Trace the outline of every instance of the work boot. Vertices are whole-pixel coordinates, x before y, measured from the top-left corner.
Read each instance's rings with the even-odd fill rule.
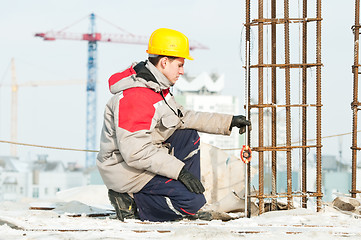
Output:
[[[198,211],[196,214],[197,219],[208,221],[209,221],[213,220],[213,216],[211,212],[203,211]]]
[[[211,212],[207,211],[198,211],[197,213],[193,215],[189,215],[184,218],[190,220],[195,220],[199,219],[200,220],[209,221],[213,220],[213,217]]]
[[[192,220],[198,220],[196,219],[207,221],[218,220],[225,221],[223,222],[233,220],[238,218],[240,217],[235,216],[231,216],[231,215],[225,212],[219,212],[211,210],[209,211],[205,210],[201,211],[203,210],[199,211],[194,215],[185,217],[187,218],[185,219]]]
[[[133,198],[128,195],[130,194],[116,192],[110,189],[108,191],[108,196],[110,201],[116,212],[117,218],[122,221],[124,221],[124,219],[139,219],[136,204]]]

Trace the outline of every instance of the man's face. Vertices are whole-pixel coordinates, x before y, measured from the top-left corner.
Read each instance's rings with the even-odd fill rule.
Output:
[[[179,76],[184,74],[184,67],[183,69],[184,63],[184,58],[177,58],[173,60],[166,58],[166,61],[164,65],[163,73],[171,83],[173,86],[177,80],[178,80]]]

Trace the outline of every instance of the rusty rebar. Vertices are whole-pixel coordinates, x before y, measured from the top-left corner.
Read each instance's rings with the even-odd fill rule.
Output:
[[[321,141],[321,69],[322,65],[321,60],[321,0],[317,0],[316,7],[316,18],[307,18],[307,0],[303,0],[303,14],[302,18],[290,18],[289,13],[289,0],[284,0],[284,19],[276,19],[277,0],[271,0],[271,19],[267,19],[263,18],[264,11],[263,6],[263,0],[258,0],[258,19],[254,19],[250,24],[250,0],[246,0],[246,41],[250,39],[250,29],[253,25],[258,27],[258,64],[249,66],[248,70],[251,77],[250,68],[257,68],[258,72],[258,103],[252,105],[248,101],[248,112],[255,108],[258,109],[258,146],[252,147],[252,150],[258,152],[259,178],[258,194],[250,196],[258,198],[259,202],[259,212],[261,215],[264,211],[264,199],[268,198],[272,200],[271,209],[275,209],[277,198],[286,196],[288,209],[293,208],[293,197],[300,197],[302,200],[302,207],[307,207],[307,201],[309,197],[317,197],[317,211],[321,210],[321,201],[323,195],[321,189],[321,150],[322,146]],[[290,23],[302,23],[302,63],[290,63]],[[292,151],[296,149],[300,149],[302,156],[300,160],[302,161],[302,176],[301,193],[296,193],[292,191]],[[286,154],[287,180],[287,192],[282,194],[277,193],[277,152],[285,150]],[[310,193],[307,189],[307,149],[316,148],[316,193]],[[292,126],[291,109],[298,106],[302,111],[302,139],[299,145],[292,145],[291,139],[291,130]],[[302,103],[291,103],[291,68],[298,68],[302,70]],[[307,24],[312,21],[316,21],[316,63],[308,63],[307,54]],[[316,145],[307,145],[307,109],[310,107],[316,107]],[[272,171],[272,188],[270,194],[264,194],[264,152],[271,151]],[[286,143],[282,144],[277,144],[277,108],[285,108],[286,116]],[[308,103],[307,94],[308,89],[307,82],[307,70],[311,67],[316,67],[316,102],[312,104]],[[277,30],[276,26],[281,23],[284,24],[284,63],[277,63],[277,49],[276,45],[277,41]],[[263,53],[264,47],[264,28],[268,23],[271,28],[271,44],[272,48],[271,63],[264,63]],[[272,121],[271,128],[271,132],[272,140],[269,146],[264,146],[264,108],[270,108]],[[284,69],[285,104],[277,105],[277,68]],[[271,103],[264,103],[264,68],[271,68]],[[354,102],[353,104],[357,110],[361,104]],[[250,99],[251,92],[249,88],[247,93]],[[251,87],[250,78],[246,79]]]
[[[274,149],[271,156],[272,160],[272,166],[271,164],[272,172],[272,193],[274,196],[277,192],[277,153]],[[277,109],[272,107],[272,127],[271,131],[272,131],[271,135],[272,139],[272,147],[277,147]],[[271,61],[273,65],[275,65],[277,58],[276,43],[276,22],[272,22],[271,29],[272,54],[271,58],[273,59]],[[274,66],[273,66],[271,76],[272,94],[271,98],[273,106],[277,104],[277,89],[276,66]],[[276,0],[271,0],[271,18],[274,19],[276,18]],[[276,199],[272,199],[271,208],[273,210],[277,210]]]
[[[356,194],[358,193],[361,193],[361,191],[359,190],[356,190],[352,191],[349,192]]]
[[[292,107],[321,107],[324,105],[310,104],[296,104],[282,105],[278,105],[271,103],[267,104],[253,104],[249,106],[252,108],[275,108]]]
[[[301,146],[283,146],[269,147],[265,146],[261,147],[254,147],[250,149],[253,151],[273,151],[277,150],[278,151],[289,151],[293,149],[302,149],[313,148],[322,147],[322,145],[307,145],[303,146],[303,145]]]
[[[322,195],[322,172],[321,145],[322,147],[321,138],[321,107],[317,106],[316,109],[316,145],[321,146],[316,148],[316,159],[317,163],[316,170],[316,190],[318,194]],[[317,21],[316,24],[316,63],[321,64],[321,21]],[[321,105],[321,67],[320,65],[316,67],[316,104]],[[317,0],[316,12],[317,18],[321,19],[321,0]],[[322,206],[322,196],[317,196],[317,211],[320,211]]]
[[[261,150],[259,153],[259,194],[262,195],[264,194],[264,154]],[[262,147],[264,143],[264,122],[263,109],[259,107],[258,112],[258,132],[259,136],[258,141],[259,146]],[[264,45],[263,36],[263,23],[259,23],[258,26],[258,64],[261,65],[263,64],[263,43]],[[258,70],[258,104],[263,104],[263,91],[264,87],[263,82],[263,67],[259,67]],[[261,20],[263,17],[263,0],[258,0],[258,16]],[[259,212],[261,215],[264,211],[264,200],[259,198]]]
[[[284,17],[285,21],[284,26],[284,30],[285,52],[285,63],[286,65],[290,64],[290,47],[289,24],[289,0],[284,0]],[[292,208],[293,205],[292,202],[292,158],[291,150],[286,151],[287,178],[287,191],[288,195],[287,202],[288,209]],[[285,68],[285,98],[286,105],[290,105],[291,101],[290,96],[291,96],[290,75],[290,69],[288,65]],[[286,145],[291,147],[291,108],[288,106],[286,106]]]
[[[250,68],[257,68],[261,67],[266,68],[268,67],[269,68],[277,67],[282,68],[297,68],[312,67],[323,66],[323,64],[321,62],[320,64],[314,63],[305,63],[307,64],[300,63],[296,64],[292,64],[288,63],[290,64],[265,64],[259,65],[261,64],[255,65],[250,65]]]
[[[302,191],[303,193],[307,192],[307,150],[305,147],[302,151]],[[307,63],[307,22],[303,22],[302,25],[303,30],[302,33],[302,63],[305,64]],[[303,105],[302,110],[302,145],[307,145],[307,107]],[[302,104],[307,104],[307,68],[305,65],[302,70]],[[306,19],[307,17],[307,0],[303,0],[303,18]],[[307,209],[307,197],[302,197],[302,207]]]
[[[265,25],[279,24],[284,24],[286,21],[290,23],[305,23],[303,22],[309,23],[307,22],[321,21],[324,19],[320,18],[288,18],[287,20],[285,19],[274,18],[268,19],[269,18],[265,18],[261,19],[253,19],[251,23],[248,23],[253,26],[260,24],[258,23],[262,23]]]
[[[246,43],[247,41],[250,45],[250,25],[249,26],[250,20],[250,0],[246,0]],[[246,77],[246,81],[247,81],[245,85],[248,86],[247,92],[244,94],[247,96],[246,99],[247,103],[246,104],[250,105],[251,94],[250,73],[251,75],[250,68],[245,70],[248,71],[245,75],[249,77]],[[246,164],[248,181],[248,186],[244,186],[247,187],[248,192],[250,192],[251,178],[251,169],[250,164]],[[247,207],[248,207],[247,213],[251,216],[251,199],[250,197],[244,201],[248,201]],[[247,47],[245,48],[248,52],[244,55],[248,57],[249,58],[245,60],[249,62],[247,63],[251,63],[251,61],[250,46],[249,46],[248,50]],[[252,142],[251,141],[251,134],[248,134],[248,143]],[[250,114],[251,108],[248,108],[248,115],[246,116],[251,116]]]
[[[250,195],[250,197],[256,197],[261,199],[268,198],[272,199],[279,198],[285,198],[289,196],[289,194],[287,193],[279,193],[275,195],[271,194],[272,195],[260,195],[258,194]],[[320,194],[316,192],[305,192],[307,193],[299,192],[293,192],[290,194],[294,197],[322,197],[322,194]]]
[[[360,0],[355,0],[355,25],[353,26],[354,40],[354,64],[352,68],[353,76],[353,101],[351,104],[353,115],[352,139],[352,176],[351,191],[351,195],[354,199],[356,196],[356,181],[357,175],[356,177],[357,171],[357,151],[360,150],[357,145],[357,131],[358,125],[357,121],[358,117],[358,107],[360,104],[358,98],[358,92],[359,56],[359,36],[360,20],[359,16],[360,12]]]

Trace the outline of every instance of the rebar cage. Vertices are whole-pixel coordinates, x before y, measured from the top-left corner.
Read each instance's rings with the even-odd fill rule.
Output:
[[[322,179],[321,164],[321,110],[322,106],[321,99],[321,0],[307,1],[308,0],[290,1],[295,5],[291,8],[289,0],[284,0],[283,4],[275,0],[263,0],[255,1],[245,0],[245,11],[245,40],[251,47],[246,48],[246,85],[250,87],[246,91],[246,103],[248,111],[248,116],[251,116],[253,130],[248,135],[248,139],[255,156],[252,165],[258,167],[258,190],[249,196],[248,203],[253,197],[258,199],[260,215],[265,212],[265,200],[270,200],[270,210],[277,210],[277,203],[280,198],[287,199],[287,209],[293,208],[294,198],[300,199],[301,207],[306,208],[310,197],[315,200],[316,210],[320,211],[322,204],[322,198],[321,183]],[[307,176],[309,171],[308,167],[310,163],[314,168],[314,189],[308,186]],[[286,188],[284,193],[279,192],[280,174],[283,169],[285,173]],[[297,161],[298,163],[299,189],[295,189],[293,182]],[[248,182],[251,183],[251,167],[248,163]],[[314,138],[314,144],[308,144],[308,138]],[[267,184],[271,185],[268,192],[264,190]],[[314,152],[314,158],[310,159],[310,152]],[[251,192],[251,184],[249,184],[247,192]],[[282,14],[282,18],[276,17]]]

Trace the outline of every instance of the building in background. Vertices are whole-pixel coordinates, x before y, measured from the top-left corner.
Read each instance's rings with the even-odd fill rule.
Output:
[[[349,194],[349,190],[351,189],[351,166],[347,164],[341,162],[341,159],[337,159],[337,157],[333,155],[322,155],[322,185],[324,197],[323,196],[323,201],[328,202],[332,201],[338,194]],[[357,171],[359,171],[359,167]]]
[[[70,163],[65,167],[62,161],[47,161],[47,155],[39,155],[35,161],[22,161],[14,157],[4,156],[0,156],[0,201],[14,201],[23,198],[46,199],[55,198],[57,192],[75,187],[91,184],[103,184],[101,179],[97,170],[86,170],[77,168],[74,163]]]
[[[19,198],[19,197],[23,197],[28,196],[30,191],[28,183],[31,177],[31,175],[28,168],[28,164],[20,161],[17,157],[7,156],[1,156],[0,159],[0,200],[15,200]]]

